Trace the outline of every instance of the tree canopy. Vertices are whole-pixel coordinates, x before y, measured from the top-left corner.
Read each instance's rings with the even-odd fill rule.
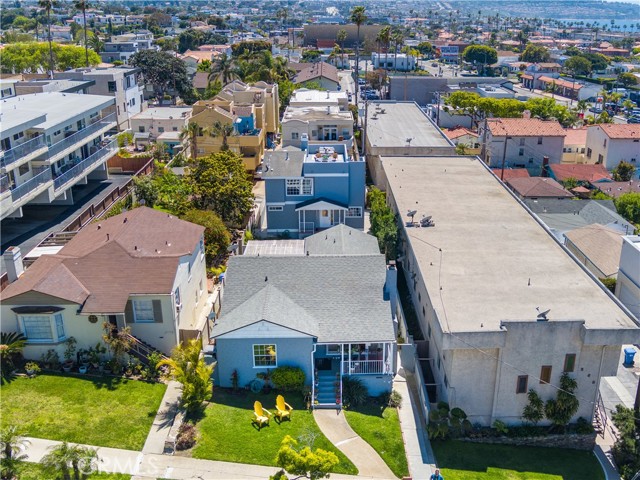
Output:
[[[615,201],[615,205],[618,213],[626,219],[636,224],[640,224],[640,193],[631,192],[620,195]]]
[[[260,52],[261,51],[271,51],[271,43],[267,41],[261,40],[256,41],[245,41],[234,44],[231,46],[232,50],[232,56],[237,57],[242,56],[243,54]]]
[[[328,477],[330,472],[339,462],[338,458],[334,453],[317,448],[314,452],[308,445],[300,448],[297,441],[287,434],[282,441],[281,446],[277,454],[276,459],[277,465],[290,474],[311,480],[315,480]],[[271,479],[286,479],[287,477],[282,473],[278,473]]]
[[[467,62],[477,64],[482,64],[484,66],[496,63],[498,58],[496,49],[483,45],[469,45],[463,52],[463,59]]]
[[[574,75],[589,75],[592,70],[592,63],[587,59],[581,56],[577,55],[572,57],[565,61],[564,67],[570,72]]]
[[[181,216],[182,219],[205,227],[204,239],[205,241],[205,253],[207,266],[214,266],[220,263],[220,260],[223,259],[231,242],[231,236],[227,228],[222,220],[214,211],[191,209]]]
[[[198,158],[190,170],[187,178],[192,187],[194,205],[200,209],[210,209],[216,213],[228,224],[239,224],[250,211],[253,205],[252,182],[245,170],[241,158],[236,154],[230,151],[224,151],[207,156]]]
[[[48,44],[43,42],[29,42],[27,43],[14,43],[6,45],[0,52],[0,63],[2,66],[2,72],[9,73],[36,73],[43,70],[48,70],[49,66],[49,51]],[[86,66],[85,53],[85,48],[74,45],[63,45],[56,43],[52,43],[52,47],[55,70],[67,70],[73,68],[79,68]],[[89,64],[95,66],[101,62],[100,56],[95,52],[89,49]]]
[[[526,47],[522,54],[520,55],[519,60],[532,63],[549,62],[550,58],[550,54],[549,50],[545,47],[540,45],[529,43]]]
[[[146,81],[152,85],[158,97],[161,98],[175,86],[176,93],[180,95],[187,102],[193,95],[193,89],[191,81],[187,74],[185,62],[166,51],[145,50],[141,50],[130,57],[129,63],[133,66],[140,68]]]
[[[634,86],[638,84],[638,79],[634,74],[630,73],[620,73],[618,76],[618,81],[624,85],[626,87]]]
[[[627,182],[631,180],[636,169],[634,165],[630,163],[623,160],[614,168],[612,172],[614,181],[619,182]]]

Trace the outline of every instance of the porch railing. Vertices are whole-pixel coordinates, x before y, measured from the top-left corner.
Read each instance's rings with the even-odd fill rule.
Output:
[[[314,230],[315,226],[314,222],[300,222],[299,225],[299,232],[304,234],[307,233],[314,233]]]
[[[44,135],[39,135],[21,144],[17,145],[9,150],[3,152],[0,162],[0,167],[6,167],[14,163],[32,152],[37,150],[46,146]]]
[[[49,158],[50,158],[58,154],[62,151],[75,144],[82,141],[86,142],[86,138],[104,128],[111,126],[115,127],[116,119],[116,113],[112,113],[96,120],[92,120],[92,123],[49,147]]]
[[[99,163],[103,162],[110,157],[116,152],[117,148],[116,140],[113,140],[110,144],[86,158],[61,175],[55,178],[54,183],[54,189],[58,190],[63,187],[72,180],[82,175],[86,170]]]
[[[356,374],[380,374],[384,373],[384,360],[344,360],[343,363],[343,371],[345,375]]]
[[[43,167],[39,170],[34,168],[33,170],[34,176],[22,184],[11,190],[12,200],[14,202],[29,194],[44,184],[52,180],[52,174],[49,167]]]

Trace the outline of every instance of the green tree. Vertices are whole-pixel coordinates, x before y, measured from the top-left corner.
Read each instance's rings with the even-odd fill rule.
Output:
[[[565,69],[570,72],[572,76],[581,75],[589,75],[592,69],[592,65],[589,60],[581,56],[574,56],[565,61],[564,65]]]
[[[287,434],[283,439],[275,460],[277,465],[290,474],[295,475],[299,478],[307,478],[311,480],[315,480],[329,477],[329,473],[339,462],[338,457],[332,452],[319,449],[312,450],[310,446],[299,447],[298,442]],[[272,478],[286,478],[281,472]]]
[[[638,84],[638,80],[636,76],[632,73],[620,73],[618,76],[618,82],[619,82],[624,85],[625,89],[626,88],[637,85]]]
[[[635,172],[635,166],[630,163],[623,160],[612,170],[613,177],[614,181],[619,182],[627,182],[631,180]]]
[[[55,7],[59,6],[58,0],[38,0],[38,6],[45,10],[47,18],[48,32],[49,58],[49,72],[50,78],[53,78],[54,64],[53,50],[52,46],[51,23],[51,12]]]
[[[171,358],[160,361],[158,366],[166,365],[169,369],[171,377],[182,384],[182,393],[180,402],[187,412],[191,414],[198,412],[202,407],[203,403],[211,397],[212,393],[212,381],[211,377],[214,368],[213,365],[206,365],[202,353],[202,344],[200,339],[193,339],[186,343],[182,343],[175,347],[172,352]]]
[[[563,430],[578,410],[579,406],[579,401],[574,393],[577,388],[577,384],[576,380],[572,378],[565,371],[560,378],[560,388],[558,391],[556,399],[551,399],[546,402],[544,409],[546,418],[552,422],[553,426]]]
[[[355,92],[356,98],[358,98],[359,90],[359,86],[358,82],[359,76],[359,69],[360,35],[360,29],[361,25],[367,21],[366,10],[364,6],[354,6],[350,13],[350,21],[355,24],[356,24],[357,28],[356,51],[355,52],[355,75],[356,79],[355,84]]]
[[[240,78],[240,76],[235,64],[234,60],[225,53],[223,53],[212,63],[208,78],[209,82],[218,81],[225,85],[235,79]]]
[[[234,58],[238,58],[246,54],[252,54],[263,51],[267,51],[271,52],[272,47],[271,43],[267,41],[260,40],[258,41],[245,41],[234,44],[231,47],[232,51],[232,55]]]
[[[80,480],[85,478],[96,471],[99,459],[96,450],[76,445],[70,445],[65,441],[60,445],[51,447],[49,453],[42,458],[41,463],[49,473],[63,480]]]
[[[17,426],[11,425],[4,428],[0,431],[0,478],[3,480],[12,480],[16,477],[19,464],[27,458],[27,455],[21,453],[24,448],[30,442],[24,438],[19,432]]]
[[[179,138],[181,141],[188,140],[190,149],[191,159],[195,160],[198,155],[197,139],[201,132],[201,127],[194,121],[189,121],[182,129],[180,133]]]
[[[92,49],[93,49],[96,54],[99,54],[104,48],[104,43],[97,33],[94,31],[92,36],[89,37],[87,42]]]
[[[570,177],[560,183],[568,190],[570,190],[579,186],[578,180],[574,177]]]
[[[618,437],[612,449],[613,456],[623,478],[631,479],[640,468],[640,422],[636,417],[639,413],[633,409],[617,404],[615,413],[612,416],[613,423],[618,431]]]
[[[527,395],[528,401],[527,405],[523,408],[522,417],[525,421],[530,423],[534,425],[534,426],[544,418],[544,403],[543,401],[534,389],[530,389]]]
[[[207,131],[210,136],[215,138],[220,137],[222,138],[221,151],[229,151],[228,141],[228,137],[234,135],[235,130],[232,124],[223,123],[219,121],[215,121]]]
[[[129,63],[133,66],[140,68],[147,83],[151,83],[158,98],[162,99],[167,91],[175,87],[174,95],[178,94],[186,100],[192,95],[193,87],[187,73],[184,61],[167,52],[152,50],[140,50],[130,57]]]
[[[230,151],[222,151],[205,157],[201,157],[196,160],[187,177],[192,186],[194,204],[196,208],[213,210],[228,224],[236,225],[241,223],[242,219],[249,213],[253,205],[252,181],[244,168],[241,158],[236,154]]]
[[[344,42],[345,42],[347,37],[347,33],[345,29],[340,29],[337,34],[336,39],[339,45],[340,45],[341,56],[341,68],[345,69],[344,54],[345,50],[344,46]]]
[[[581,52],[580,56],[590,61],[592,65],[592,71],[600,71],[606,69],[606,68],[610,61],[605,55],[599,53],[595,53]]]
[[[470,63],[482,65],[482,74],[484,72],[486,65],[491,65],[496,63],[498,58],[497,55],[497,51],[493,48],[483,45],[469,45],[463,52],[463,59]]]
[[[200,45],[204,44],[204,34],[197,30],[189,28],[180,33],[177,40],[177,47],[179,53],[183,53],[188,50],[196,50]]]
[[[384,64],[385,76],[386,78],[386,74],[388,62],[388,52],[390,43],[391,35],[391,26],[386,25],[379,31],[376,37],[376,41],[378,44],[378,59],[381,55],[382,47],[385,51],[385,60]]]
[[[420,53],[420,54],[424,56],[431,55],[435,52],[435,49],[431,43],[427,41],[423,41],[418,44],[416,48]]]
[[[278,84],[278,91],[281,114],[284,110],[289,104],[291,96],[293,92],[296,88],[295,84],[289,79],[282,79],[277,82]]]
[[[550,58],[549,50],[545,47],[540,45],[529,43],[519,58],[520,61],[534,63],[549,62]]]
[[[151,176],[144,175],[134,177],[134,189],[135,197],[139,203],[140,202],[144,201],[144,205],[150,208],[153,208],[157,202],[158,194],[155,184],[153,181]]]
[[[86,0],[76,0],[74,3],[74,7],[82,11],[83,17],[83,22],[84,40],[86,63],[86,67],[90,66],[89,60],[88,45],[87,21],[86,16],[86,10],[89,6],[89,2]]]
[[[26,345],[27,338],[20,333],[12,332],[2,332],[0,335],[0,367],[3,376],[15,367],[13,362],[14,358],[20,355]]]
[[[215,212],[207,210],[190,209],[181,216],[182,219],[205,227],[205,248],[206,262],[209,267],[217,266],[224,257],[231,242],[231,236],[227,228],[221,218]]]
[[[617,212],[619,214],[629,221],[636,224],[640,224],[640,193],[631,192],[620,195],[617,199],[614,200]]]
[[[385,253],[388,259],[395,258],[397,239],[397,226],[395,216],[393,212],[386,202],[386,194],[378,189],[374,187],[368,192],[367,199],[370,209],[371,232],[378,240],[380,250]]]

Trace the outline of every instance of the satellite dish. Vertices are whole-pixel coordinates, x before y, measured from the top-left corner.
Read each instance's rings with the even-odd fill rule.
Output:
[[[536,306],[536,310],[539,312],[537,316],[537,320],[540,321],[546,321],[548,320],[547,315],[550,311],[550,309],[548,309],[542,312],[540,312],[540,308]]]
[[[417,210],[410,210],[407,212],[407,216],[412,217],[412,218],[417,214]]]

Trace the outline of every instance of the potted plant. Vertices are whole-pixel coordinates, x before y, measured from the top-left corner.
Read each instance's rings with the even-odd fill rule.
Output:
[[[102,355],[106,354],[107,349],[99,342],[93,347],[89,347],[89,360],[92,368],[99,369],[100,364],[102,359]]]
[[[85,366],[85,372],[86,374],[86,369],[88,369],[90,362],[90,350],[88,350],[83,348],[78,350],[78,356],[79,362],[84,368]]]
[[[86,374],[88,370],[89,366],[88,364],[81,364],[78,368],[80,374]]]
[[[104,373],[109,375],[112,374],[112,362],[111,360],[109,361],[100,363],[102,364],[103,370]]]
[[[41,359],[43,364],[46,369],[58,369],[60,364],[59,357],[58,353],[54,349],[50,349],[42,355]]]
[[[65,361],[63,365],[64,372],[70,372],[73,366],[74,360],[73,362],[73,357],[76,351],[76,346],[77,342],[75,338],[72,336],[65,340],[65,350],[64,355]]]
[[[29,362],[25,365],[25,369],[28,376],[34,376],[39,373],[40,373],[41,369],[38,363],[31,361],[33,362]]]

